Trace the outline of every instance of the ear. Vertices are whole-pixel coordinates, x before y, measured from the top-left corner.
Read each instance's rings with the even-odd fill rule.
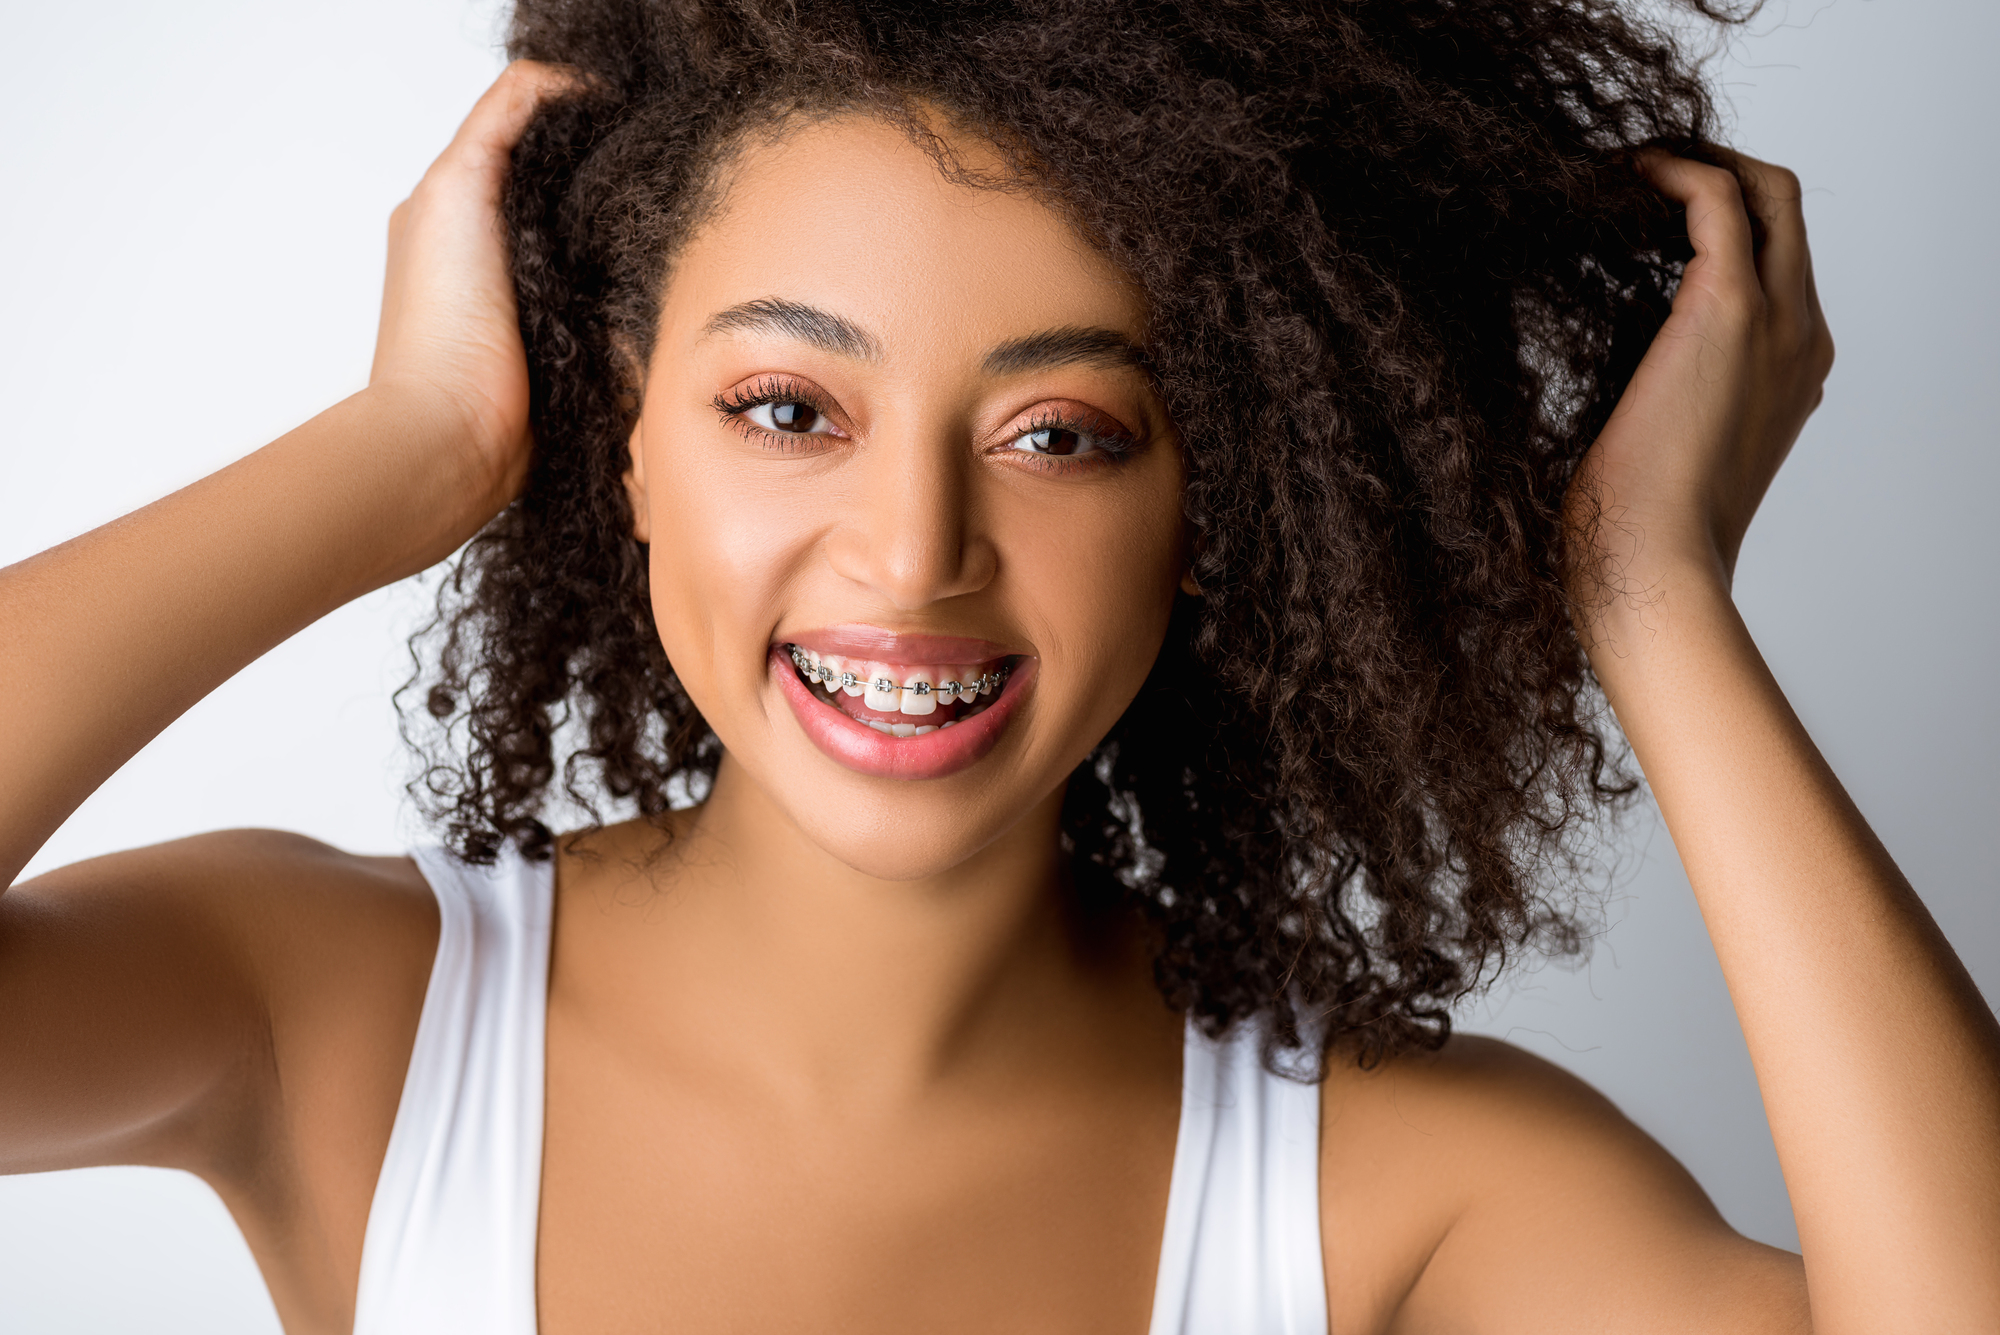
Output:
[[[1182,553],[1183,569],[1179,584],[1181,592],[1193,597],[1201,597],[1204,593],[1193,573],[1193,560],[1199,536],[1194,526],[1184,520],[1182,535]]]
[[[633,538],[642,543],[650,543],[650,514],[643,445],[643,420],[635,422],[627,443],[628,453],[628,467],[622,478],[633,516]]]

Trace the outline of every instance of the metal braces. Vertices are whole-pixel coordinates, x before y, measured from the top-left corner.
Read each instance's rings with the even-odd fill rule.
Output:
[[[920,698],[935,693],[948,702],[955,698],[962,702],[967,702],[1000,686],[1007,679],[1010,669],[1004,665],[994,672],[986,673],[974,681],[962,683],[952,679],[932,685],[922,682],[913,683],[906,688],[889,676],[866,681],[851,672],[833,673],[812,661],[805,651],[796,646],[790,646],[790,655],[795,666],[806,680],[831,690],[867,686],[882,692],[899,692],[906,689]]]

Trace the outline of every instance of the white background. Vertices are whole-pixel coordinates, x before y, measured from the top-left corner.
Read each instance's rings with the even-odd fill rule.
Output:
[[[370,355],[385,219],[500,64],[493,0],[39,4],[4,0],[9,76],[0,85],[0,254],[0,563],[15,560],[131,509],[248,451],[362,385]],[[1793,702],[1990,997],[2000,995],[2000,909],[1988,845],[2000,806],[1995,695],[2000,636],[1992,507],[2000,482],[1994,127],[2000,126],[2000,5],[1971,0],[1780,0],[1717,60],[1739,143],[1802,174],[1823,297],[1841,349],[1826,400],[1767,502],[1740,561],[1739,600]],[[360,851],[394,851],[419,836],[400,800],[405,770],[387,694],[408,670],[400,641],[424,599],[408,585],[344,608],[248,669],[166,732],[71,819],[30,869],[208,828],[256,824],[301,830]],[[1471,1026],[1506,1035],[1590,1078],[1688,1164],[1731,1221],[1750,1235],[1789,1246],[1797,1241],[1743,1046],[1713,957],[1665,832],[1641,819],[1629,839],[1603,940],[1585,969],[1544,968],[1469,1011]],[[216,1199],[191,1177],[115,1168],[0,1180],[0,1329],[11,1335],[119,1332],[273,1333],[277,1325],[247,1252]]]

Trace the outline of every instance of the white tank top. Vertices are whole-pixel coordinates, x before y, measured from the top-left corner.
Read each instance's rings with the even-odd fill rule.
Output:
[[[537,1335],[535,1272],[542,1146],[545,1022],[553,881],[552,864],[528,862],[509,852],[492,868],[471,867],[438,850],[413,855],[440,903],[440,934],[406,1079],[367,1221],[357,1297],[354,1335]],[[1182,1106],[1149,1335],[1324,1335],[1327,1329],[1317,1183],[1319,1090],[1263,1070],[1254,1025],[1215,1043],[1190,1024],[1185,1045]]]

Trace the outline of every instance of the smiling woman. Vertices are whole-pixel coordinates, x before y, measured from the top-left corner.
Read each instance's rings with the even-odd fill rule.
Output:
[[[992,641],[1025,664],[975,737],[934,738],[856,678],[887,739],[806,710],[804,733],[877,774],[927,776],[991,740],[1030,789],[1064,792],[1060,833],[1084,899],[1127,902],[1161,934],[1154,968],[1169,1002],[1217,1032],[1258,1014],[1287,1046],[1305,1017],[1335,1012],[1367,1058],[1437,1042],[1451,1001],[1510,949],[1569,937],[1538,870],[1559,859],[1587,811],[1633,791],[1608,762],[1562,582],[1562,491],[1663,314],[1685,237],[1630,161],[1642,141],[1707,153],[1705,93],[1665,44],[1617,18],[1539,6],[1532,39],[1490,33],[1514,8],[1341,21],[1247,6],[1203,36],[1136,14],[813,11],[782,22],[720,6],[674,20],[715,40],[662,45],[643,6],[519,8],[514,49],[591,76],[526,128],[508,201],[542,451],[522,503],[481,536],[448,601],[428,702],[438,721],[430,806],[466,857],[550,847],[545,798],[557,774],[657,815],[748,745],[692,685],[723,646],[683,641],[675,626],[711,615],[692,590],[736,586],[777,637],[816,628],[785,600]],[[1620,63],[1651,119],[1564,103],[1567,61],[1588,50]],[[1437,85],[1394,134],[1330,109],[1371,106],[1408,78]],[[966,834],[1015,799],[967,779],[940,791]],[[1445,89],[1490,76],[1515,91],[1473,118]],[[1254,52],[1268,63],[1227,103],[1214,74]],[[894,691],[947,663],[878,661]],[[881,809],[865,789],[811,820],[828,840],[832,810]],[[718,451],[712,408],[755,450]],[[578,719],[587,743],[559,758],[560,718]],[[1031,690],[1039,726],[1000,731]],[[793,756],[797,782],[852,784]],[[1424,217],[1439,196],[1457,201],[1450,232]],[[645,485],[662,448],[673,453],[669,487]],[[1539,163],[1499,191],[1500,161]],[[1465,67],[1459,26],[1489,54]],[[761,655],[787,645],[737,627]]]
[[[396,216],[370,387],[194,488],[0,574],[0,615],[34,650],[0,661],[0,856],[11,879],[74,806],[175,714],[301,624],[465,546],[423,649],[424,799],[447,845],[367,859],[274,833],[217,834],[77,865],[8,889],[0,919],[0,1168],[139,1161],[196,1170],[229,1202],[291,1331],[982,1330],[1208,1332],[1991,1328],[2000,1302],[2000,1036],[1984,1003],[1801,729],[1736,616],[1730,585],[1744,533],[1830,366],[1794,178],[1713,142],[1708,94],[1671,40],[1606,3],[1247,4],[521,1],[508,68]],[[1571,939],[1555,872],[1594,812],[1629,795],[1599,687],[1661,801],[1736,996],[1799,1219],[1804,1261],[1734,1234],[1675,1162],[1593,1092],[1500,1044],[1450,1038],[1447,1009],[1507,954]],[[637,811],[559,827],[556,796]]]
[[[948,873],[1062,785],[1146,679],[1184,568],[1180,460],[1164,411],[1135,357],[1144,335],[1144,304],[1123,277],[1035,198],[951,183],[902,131],[871,116],[846,116],[797,128],[736,165],[717,217],[685,243],[661,308],[629,454],[635,532],[648,546],[652,611],[669,663],[730,756],[766,791],[804,797],[788,815],[844,865],[899,879]],[[816,700],[790,656],[794,648],[856,681]],[[795,181],[810,174],[842,182],[809,212],[785,207]],[[967,682],[976,692],[958,732],[950,724]],[[887,844],[875,832],[898,822],[909,832]]]

